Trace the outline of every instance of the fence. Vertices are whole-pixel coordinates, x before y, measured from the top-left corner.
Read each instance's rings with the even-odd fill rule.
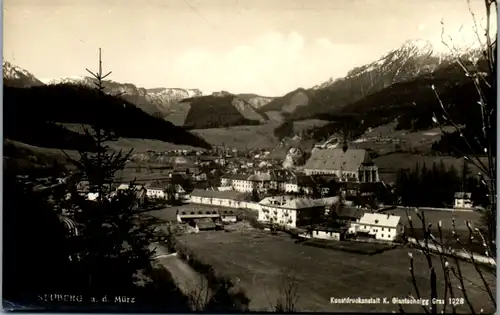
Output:
[[[471,261],[472,260],[479,263],[493,265],[491,266],[496,266],[496,260],[490,257],[485,256],[470,252],[465,250],[461,250],[447,249],[445,247],[444,254]],[[428,244],[426,245],[424,241],[418,241],[414,238],[408,236],[408,242],[420,245],[420,246],[429,248],[432,252],[443,253],[443,249],[439,246],[432,244]]]
[[[426,211],[439,211],[458,212],[474,212],[475,210],[476,209],[456,208],[444,208],[426,207],[418,207],[419,210]],[[398,209],[407,209],[407,207],[399,206],[389,205],[382,209],[381,212],[389,210]],[[412,209],[417,207],[409,207],[412,208]]]

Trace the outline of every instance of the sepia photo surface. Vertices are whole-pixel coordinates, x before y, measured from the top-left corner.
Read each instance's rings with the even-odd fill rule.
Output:
[[[169,313],[205,312],[210,313],[271,312],[284,313],[496,313],[496,302],[497,2],[493,0],[28,0],[5,0],[3,8],[3,111],[4,115],[3,200],[3,310]]]

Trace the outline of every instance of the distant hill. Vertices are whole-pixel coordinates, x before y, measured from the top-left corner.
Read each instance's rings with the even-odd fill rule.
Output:
[[[162,115],[169,112],[170,106],[171,104],[183,99],[202,95],[201,91],[197,89],[165,88],[157,88],[149,89],[138,87],[131,83],[122,83],[109,80],[105,80],[104,83],[106,93],[112,95],[118,95],[122,98],[135,105],[139,108],[150,114],[155,114],[159,113]],[[47,85],[60,85],[60,84],[81,86],[94,88],[95,78],[83,76],[85,77],[74,77],[62,78],[48,81]]]
[[[295,120],[316,117],[321,114],[337,112],[346,106],[387,88],[394,84],[410,81],[422,75],[434,73],[437,69],[449,66],[453,61],[450,56],[434,54],[431,43],[425,41],[406,41],[401,47],[390,51],[374,62],[352,69],[344,78],[331,79],[310,89],[298,89],[272,101],[258,110],[262,112],[273,111],[279,111],[289,119]],[[473,59],[478,57],[478,51],[465,51],[464,54]]]
[[[247,102],[255,108],[257,109],[268,104],[270,102],[276,98],[272,97],[268,97],[262,96],[255,94],[249,93],[246,93],[242,94],[237,94],[236,96]]]
[[[229,125],[254,124],[253,121],[264,122],[267,117],[258,113],[255,109],[268,103],[272,98],[268,98],[252,94],[235,95],[228,92],[216,92],[211,95],[205,95],[198,89],[162,88],[157,88],[147,89],[138,87],[130,83],[122,83],[106,80],[104,83],[106,93],[112,95],[119,95],[119,97],[128,101],[144,111],[157,117],[161,117],[177,126],[185,126],[189,128],[193,127],[192,123],[186,123],[188,113],[190,118],[198,116],[196,113],[189,114],[193,110],[198,110],[198,107],[192,107],[191,103],[201,104],[210,98],[210,107],[218,113],[227,109],[226,96],[232,96],[232,106],[239,112],[242,117],[235,119],[229,119],[223,126]],[[80,86],[93,87],[95,79],[88,77],[74,77],[72,78],[65,78],[49,81],[49,85],[66,84]],[[196,128],[209,128],[215,125],[212,116],[206,116],[208,120],[204,123],[197,119]],[[234,111],[230,109],[232,114],[226,116],[237,116]],[[219,110],[217,103],[221,104]]]
[[[104,80],[105,93],[127,101],[147,113],[171,122],[177,126],[185,126],[189,128],[207,128],[216,127],[219,120],[215,119],[214,115],[207,115],[204,123],[201,118],[199,105],[192,106],[191,103],[202,104],[209,101],[212,113],[223,113],[227,119],[221,126],[229,126],[248,125],[265,122],[268,118],[267,114],[257,112],[257,109],[272,101],[273,97],[266,97],[250,93],[236,95],[225,91],[215,92],[211,95],[205,95],[198,89],[166,88],[161,87],[148,89],[137,86],[131,83],[123,83],[110,80]],[[27,88],[46,85],[27,71],[4,61],[4,82],[6,86]],[[84,76],[66,77],[45,81],[47,86],[73,86],[87,88],[94,88],[96,82],[95,78]],[[231,108],[228,109],[227,97],[231,98]],[[185,121],[189,116],[189,122]]]
[[[255,111],[255,110],[250,104],[233,94],[224,94],[220,96],[214,95],[196,97],[182,100],[180,103],[190,107],[188,110],[183,110],[186,114],[183,126],[190,129],[202,129],[224,127],[243,125],[254,125],[265,122],[266,118]]]
[[[272,101],[258,109],[260,113],[274,112],[281,112],[282,116],[286,117],[290,117],[294,112],[299,110],[299,108],[308,106],[314,98],[314,91],[313,91],[300,88],[287,94],[282,97],[273,99]]]
[[[114,130],[119,137],[154,139],[174,143],[207,148],[211,147],[206,141],[160,118],[152,117],[128,101],[105,94],[100,93],[83,85],[59,84],[60,85],[35,86],[28,88],[4,87],[4,136],[13,140],[17,140],[36,145],[42,146],[54,136],[54,128],[65,129],[61,127],[54,127],[54,122],[69,123],[94,124],[98,122],[107,128]],[[50,147],[66,147],[70,144],[62,139],[55,144]],[[72,135],[76,133],[66,130],[64,133]]]
[[[441,120],[441,106],[432,88],[433,85],[447,110],[454,119],[455,123],[468,126],[479,131],[480,126],[473,126],[481,121],[479,110],[476,105],[478,97],[473,81],[465,76],[460,66],[455,64],[441,66],[431,73],[421,75],[410,81],[397,83],[357,101],[345,106],[336,112],[330,114],[318,115],[323,119],[332,121],[331,123],[311,131],[312,136],[318,140],[322,140],[342,130],[348,130],[352,138],[358,136],[368,129],[395,121],[397,129],[416,131],[430,128],[434,125],[432,118],[435,112]],[[486,65],[480,61],[475,66],[469,65],[471,71],[481,72]],[[494,99],[495,95],[490,95],[486,96]]]

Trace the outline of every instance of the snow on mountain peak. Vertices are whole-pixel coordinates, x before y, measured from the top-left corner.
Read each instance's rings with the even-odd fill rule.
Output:
[[[2,66],[4,83],[14,86],[22,87],[26,87],[38,85],[42,85],[44,84],[40,81],[32,74],[26,70],[11,63],[7,61],[3,61],[3,65]]]
[[[332,85],[337,81],[360,76],[366,73],[374,71],[394,72],[394,82],[402,80],[406,77],[410,78],[420,73],[432,71],[442,63],[458,56],[466,56],[473,62],[479,59],[478,49],[469,45],[462,45],[458,47],[451,47],[451,49],[443,50],[442,47],[436,47],[430,40],[422,39],[406,40],[402,45],[395,49],[389,51],[376,61],[360,66],[356,67],[349,71],[344,78],[331,78],[321,84],[314,86],[313,89],[320,89],[328,87]]]

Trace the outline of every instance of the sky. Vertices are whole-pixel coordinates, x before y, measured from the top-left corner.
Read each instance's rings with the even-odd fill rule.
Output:
[[[385,53],[402,45],[408,39],[425,39],[431,41],[437,51],[447,49],[441,44],[442,20],[447,37],[451,37],[454,45],[474,41],[473,22],[466,0],[4,0],[4,42],[3,59],[27,70],[43,81],[57,78],[87,75],[85,68],[97,69],[98,47],[102,48],[104,71],[113,71],[109,79],[142,87],[197,88],[206,93],[223,90],[235,93],[254,93],[266,96],[280,96],[300,87],[309,88],[331,78],[343,77],[351,68],[377,60]],[[484,21],[482,0],[470,0],[470,6],[479,22]]]

